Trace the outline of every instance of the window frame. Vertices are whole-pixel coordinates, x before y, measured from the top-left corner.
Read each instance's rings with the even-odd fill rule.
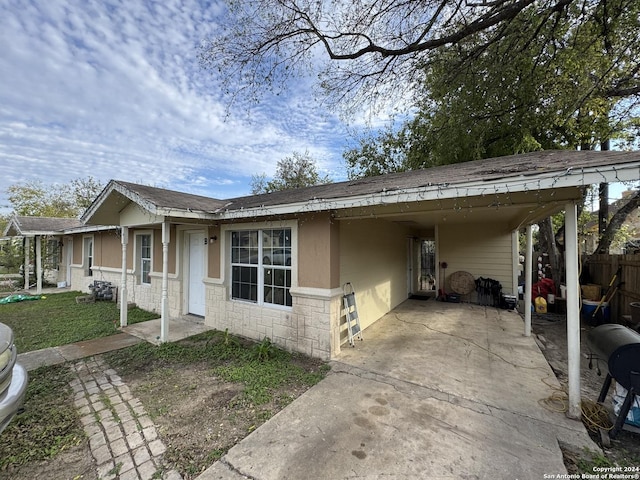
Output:
[[[93,261],[95,250],[95,240],[93,235],[83,236],[83,264],[85,276],[89,277],[93,277]]]
[[[293,305],[290,291],[296,285],[296,264],[295,257],[297,253],[296,244],[296,231],[292,222],[286,222],[286,224],[274,225],[229,225],[225,237],[228,244],[225,248],[225,255],[228,255],[228,276],[229,296],[230,300],[261,306],[279,309],[291,310]],[[256,263],[251,263],[251,257],[253,253],[249,250],[249,262],[234,262],[234,234],[247,234],[256,233],[256,255],[257,259]],[[234,267],[246,268],[255,270],[255,276],[251,276],[249,283],[255,278],[255,300],[240,296],[234,296]],[[272,231],[279,231],[288,232],[288,239],[281,245],[264,246],[265,235]],[[268,253],[267,249],[272,249],[272,255],[274,250],[285,249],[283,265],[271,265],[264,261]],[[284,295],[277,298],[282,298],[283,303],[276,303],[268,299],[264,292],[267,287],[271,287],[271,293],[280,288],[284,291]],[[281,271],[283,285],[277,285],[275,281],[275,270]],[[271,283],[267,279],[267,270],[271,270]],[[290,258],[285,257],[288,249]]]
[[[135,264],[134,273],[136,278],[136,282],[138,285],[149,286],[151,285],[151,275],[153,271],[153,231],[139,231],[134,233],[135,243]],[[143,237],[149,237],[149,243],[148,247],[149,251],[149,257],[143,257],[143,251],[145,247],[143,243]],[[144,263],[146,259],[148,262],[148,282],[145,281],[145,274]]]

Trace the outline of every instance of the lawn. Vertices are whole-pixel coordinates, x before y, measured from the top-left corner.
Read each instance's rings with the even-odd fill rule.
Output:
[[[76,303],[75,297],[83,294],[79,292],[65,292],[43,296],[39,299],[7,304],[0,304],[0,321],[13,329],[16,347],[20,353],[112,335],[118,332],[119,308],[114,302]],[[134,307],[128,311],[128,323],[131,324],[158,318],[158,314],[145,311]]]
[[[227,332],[211,331],[180,341],[157,346],[144,342],[102,356],[122,377],[153,419],[167,448],[164,459],[187,480],[194,478],[235,444],[325,376],[329,368],[324,362],[278,349],[266,338],[257,343],[231,335]],[[34,478],[63,478],[50,472],[64,472],[64,478],[91,478],[93,467],[89,443],[74,404],[74,395],[69,383],[74,377],[67,363],[29,371],[29,382],[23,413],[16,416],[0,437],[0,480],[30,480]],[[118,319],[118,307],[110,302],[76,304],[76,292],[49,295],[45,298],[0,306],[0,320],[14,328],[18,348],[21,352],[109,335],[118,332],[113,323]],[[129,313],[129,322],[134,323],[157,317],[157,315],[133,308]]]

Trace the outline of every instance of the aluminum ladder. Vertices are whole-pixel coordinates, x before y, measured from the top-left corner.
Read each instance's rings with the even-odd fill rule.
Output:
[[[355,338],[358,337],[361,341],[363,340],[359,318],[356,305],[355,294],[351,283],[347,282],[343,287],[343,299],[344,315],[346,320],[348,335],[348,339],[351,346],[355,348]]]

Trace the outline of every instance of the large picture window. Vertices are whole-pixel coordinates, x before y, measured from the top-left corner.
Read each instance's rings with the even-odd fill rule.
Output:
[[[260,304],[272,304],[286,306],[292,306],[292,301],[290,293],[291,283],[291,228],[231,231],[231,266],[232,298],[250,301]]]

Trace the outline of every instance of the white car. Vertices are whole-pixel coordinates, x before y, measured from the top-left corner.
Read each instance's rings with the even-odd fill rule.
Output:
[[[17,355],[17,350],[14,343],[13,330],[5,324],[0,323],[0,434],[13,418],[21,409],[24,401],[28,380],[28,376],[26,370],[20,364],[16,363]]]

